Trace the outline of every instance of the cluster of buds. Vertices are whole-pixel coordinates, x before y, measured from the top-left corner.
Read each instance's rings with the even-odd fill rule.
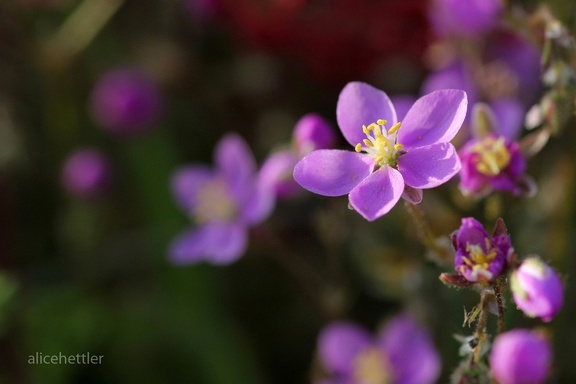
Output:
[[[468,323],[480,317],[479,313],[485,308],[490,312],[497,313],[503,326],[503,300],[501,294],[502,286],[509,280],[515,306],[528,317],[537,318],[549,323],[562,307],[564,299],[563,285],[557,273],[538,256],[531,255],[520,260],[513,247],[503,219],[499,218],[496,222],[492,235],[489,235],[480,222],[472,217],[462,219],[461,227],[451,235],[452,244],[455,251],[455,274],[441,273],[440,280],[448,285],[458,287],[475,287],[481,292],[483,298],[479,306],[468,315]],[[491,375],[501,384],[542,383],[549,377],[551,362],[551,348],[544,332],[516,329],[505,333],[501,333],[495,338],[489,358]],[[484,320],[478,320],[479,327],[473,340],[485,340]],[[490,307],[490,301],[498,303],[497,311]],[[482,355],[482,350],[482,346],[478,348],[477,357]]]

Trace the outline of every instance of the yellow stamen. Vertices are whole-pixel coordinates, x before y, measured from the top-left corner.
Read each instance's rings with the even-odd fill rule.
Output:
[[[495,176],[501,173],[502,170],[507,167],[511,159],[511,155],[506,147],[503,136],[497,139],[492,137],[488,137],[474,145],[471,151],[476,152],[479,156],[476,165],[477,170],[481,173],[490,176]]]
[[[386,119],[377,119],[376,123],[372,123],[367,126],[362,124],[362,131],[367,137],[354,147],[357,152],[364,152],[374,159],[376,163],[380,166],[386,165],[396,167],[398,157],[403,154],[397,151],[405,147],[400,144],[396,144],[396,134],[402,123],[397,123],[388,131],[385,126],[388,122]]]
[[[398,122],[395,124],[389,129],[388,134],[393,134],[397,132],[401,126],[401,122]]]

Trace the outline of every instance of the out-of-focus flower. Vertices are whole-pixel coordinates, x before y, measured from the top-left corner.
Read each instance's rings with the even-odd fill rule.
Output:
[[[520,129],[524,113],[533,105],[541,90],[540,77],[541,73],[540,64],[540,52],[532,43],[512,31],[504,30],[499,30],[488,35],[485,41],[479,41],[477,46],[484,48],[472,57],[460,56],[459,52],[446,47],[440,57],[441,64],[436,67],[425,80],[420,93],[424,94],[443,89],[462,89],[468,93],[470,107],[479,102],[484,102],[490,105],[496,113],[504,105],[517,110],[519,124],[514,127]],[[455,56],[450,60],[445,62],[445,56]]]
[[[458,90],[443,90],[422,97],[415,102],[402,123],[398,122],[395,108],[386,93],[362,82],[353,82],[346,85],[340,94],[337,107],[337,118],[340,129],[348,142],[355,147],[355,152],[325,149],[311,152],[295,166],[294,179],[306,189],[323,196],[338,196],[348,194],[350,205],[367,220],[372,221],[387,213],[403,197],[416,205],[422,198],[422,189],[433,188],[446,182],[459,171],[461,165],[455,149],[449,142],[459,130],[465,117],[467,100],[465,92]]]
[[[440,373],[440,358],[427,331],[407,315],[400,315],[388,322],[375,338],[358,325],[347,322],[338,322],[328,325],[321,333],[318,340],[318,354],[322,365],[329,377],[316,383],[339,383],[370,384],[375,383],[398,384],[420,384],[435,383]]]
[[[332,128],[328,122],[318,114],[311,113],[302,117],[296,124],[294,129],[291,148],[277,151],[270,155],[261,168],[260,175],[262,182],[268,185],[275,190],[278,197],[285,198],[293,196],[303,189],[295,182],[293,175],[293,171],[296,164],[302,157],[314,150],[332,147],[335,144],[336,138]]]
[[[64,188],[70,195],[83,198],[94,198],[99,196],[106,192],[111,186],[112,178],[112,171],[110,162],[107,156],[96,148],[78,148],[68,156],[63,166],[61,174],[61,181]]]
[[[205,261],[215,264],[228,264],[233,262],[245,253],[248,242],[248,228],[260,223],[268,217],[274,206],[274,193],[258,182],[258,178],[255,161],[245,141],[236,134],[227,134],[216,146],[214,160],[217,168],[213,169],[202,165],[192,165],[183,167],[175,172],[171,181],[172,192],[183,211],[190,214],[196,225],[175,238],[170,246],[169,255],[174,264],[189,264]]]
[[[199,20],[203,21],[207,21],[213,19],[218,11],[218,6],[215,0],[183,0],[185,7],[192,17]]]
[[[251,48],[257,47],[272,53],[290,57],[306,68],[307,72],[322,80],[340,82],[345,79],[356,78],[369,74],[387,60],[401,58],[416,62],[421,61],[421,52],[426,48],[428,41],[427,1],[417,0],[390,0],[384,1],[362,0],[338,0],[327,2],[303,0],[215,0],[222,10],[222,23],[226,25],[236,39]]]
[[[152,128],[160,116],[162,109],[162,100],[160,92],[153,80],[140,71],[126,68],[112,70],[103,74],[98,80],[92,92],[91,99],[91,109],[94,120],[98,125],[107,130],[119,134],[132,134],[144,132]]]
[[[515,329],[499,335],[495,339],[489,359],[492,373],[499,384],[537,384],[544,383],[549,376],[552,359],[552,350],[546,336],[538,332],[525,329]]]
[[[563,287],[560,278],[552,268],[537,257],[529,257],[523,261],[519,267],[513,271],[510,278],[511,288],[516,305],[527,315],[531,317],[538,317],[547,322],[551,321],[556,314],[563,306],[564,296]]]
[[[455,258],[455,269],[465,278],[471,282],[489,283],[503,273],[509,262],[515,254],[508,234],[498,232],[491,236],[489,235],[480,222],[473,218],[469,217],[462,219],[460,228],[451,235],[453,245],[456,251]]]
[[[479,197],[485,196],[493,191],[505,191],[517,195],[532,195],[536,190],[536,186],[532,179],[525,174],[526,161],[520,150],[520,144],[513,139],[518,130],[520,115],[515,104],[508,104],[503,102],[498,104],[497,111],[501,119],[487,105],[480,103],[474,107],[472,115],[472,133],[476,136],[467,141],[458,152],[462,163],[459,186],[463,194]]]
[[[440,36],[460,38],[463,37],[475,37],[488,32],[497,26],[501,22],[500,17],[504,9],[504,5],[501,0],[470,0],[466,1],[456,0],[432,0],[429,15],[432,27]]]

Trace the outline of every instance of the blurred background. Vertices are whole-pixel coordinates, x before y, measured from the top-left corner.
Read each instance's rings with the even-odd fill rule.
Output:
[[[437,279],[443,269],[426,260],[412,221],[400,205],[384,218],[370,224],[347,208],[346,198],[324,198],[304,192],[296,198],[279,200],[271,217],[251,230],[250,247],[242,259],[226,268],[206,264],[173,266],[166,253],[172,238],[192,224],[189,217],[177,207],[170,190],[170,178],[175,169],[189,163],[211,164],[214,146],[226,132],[237,132],[247,141],[260,165],[272,151],[290,144],[294,124],[306,113],[318,113],[331,123],[342,148],[346,147],[336,125],[335,108],[340,89],[350,81],[363,80],[395,96],[418,96],[427,77],[451,56],[437,43],[444,38],[429,22],[431,2],[418,0],[6,0],[0,6],[0,382],[11,383],[309,383],[320,374],[315,350],[318,331],[331,320],[349,318],[373,330],[380,322],[406,308],[416,313],[429,329],[443,358],[443,383],[458,364],[458,343],[452,335],[472,333],[462,326],[464,308],[470,309],[478,300],[477,293],[446,288]],[[576,382],[576,333],[573,329],[576,297],[572,281],[576,268],[574,182],[576,177],[572,113],[545,146],[528,164],[528,170],[540,188],[537,196],[525,200],[501,194],[480,200],[463,198],[455,182],[425,194],[422,209],[438,235],[447,238],[465,216],[475,216],[490,228],[497,216],[504,216],[515,247],[520,254],[538,253],[563,275],[567,288],[565,308],[550,325],[556,352],[554,383]],[[47,355],[103,354],[102,365],[28,364],[28,357],[38,352]],[[573,32],[576,11],[572,1],[547,1],[550,10]],[[511,28],[530,28],[513,24],[537,9],[538,1],[508,2]],[[539,325],[510,306],[505,317],[510,327]],[[526,96],[526,110],[541,97],[540,82],[530,75],[533,96]],[[132,97],[130,107],[117,107],[117,98]],[[532,34],[535,49],[542,49]]]

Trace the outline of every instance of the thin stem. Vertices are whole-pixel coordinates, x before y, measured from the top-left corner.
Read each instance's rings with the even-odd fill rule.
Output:
[[[86,48],[95,37],[112,17],[124,2],[126,0],[84,0],[73,12],[61,26],[59,30],[49,39],[46,45],[46,53],[55,57],[61,56],[60,59],[69,60]]]
[[[430,226],[424,217],[422,210],[416,205],[406,202],[404,203],[407,210],[411,215],[413,217],[416,224],[418,237],[422,243],[431,253],[433,256],[431,260],[438,264],[450,264],[452,261],[452,255],[449,254],[446,249],[440,246],[437,241],[437,238]]]
[[[311,264],[303,258],[296,252],[290,251],[289,247],[277,236],[271,231],[267,231],[263,237],[266,251],[266,255],[270,257],[276,262],[294,278],[305,292],[307,297],[313,301],[320,313],[328,319],[340,317],[343,313],[346,306],[345,301],[339,300],[340,295],[337,294],[338,285],[333,283]],[[336,296],[329,294],[336,292]]]
[[[503,305],[502,296],[500,288],[500,280],[496,280],[493,285],[493,288],[497,303],[498,309],[498,331],[497,329],[498,334],[499,334],[505,331],[504,309]]]
[[[483,344],[487,337],[486,332],[486,325],[488,316],[488,312],[486,308],[486,301],[487,295],[483,292],[481,296],[480,309],[480,313],[477,324],[475,334],[478,342],[474,351],[473,364],[475,364],[479,361],[480,357],[480,353],[482,348],[482,344]]]

